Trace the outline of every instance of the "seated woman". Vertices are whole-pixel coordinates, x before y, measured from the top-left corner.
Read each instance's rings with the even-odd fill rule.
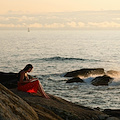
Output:
[[[31,93],[35,93],[36,95],[40,95],[40,94],[44,97],[48,99],[50,98],[44,91],[40,82],[37,78],[30,79],[27,74],[27,73],[32,71],[33,67],[31,64],[27,64],[24,69],[19,72],[18,75],[19,82],[18,83],[18,90]]]

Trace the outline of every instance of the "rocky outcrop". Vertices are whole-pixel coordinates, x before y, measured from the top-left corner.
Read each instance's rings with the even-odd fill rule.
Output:
[[[0,83],[0,120],[37,120],[39,119],[37,114],[29,104],[24,101],[19,97],[10,91],[2,85]]]
[[[105,109],[103,112],[108,115],[119,118],[120,120],[120,109],[113,109],[115,110],[109,109]]]
[[[108,111],[109,114],[107,116],[107,114],[95,109],[93,109],[72,103],[58,97],[52,95],[48,95],[50,96],[50,99],[46,99],[39,96],[35,96],[31,94],[19,91],[18,91],[15,89],[11,89],[11,91],[6,88],[2,85],[0,83],[0,120],[117,120],[119,119],[119,115],[118,117],[119,111],[114,114],[114,115]],[[117,115],[118,118],[116,118]],[[110,115],[112,114],[113,116]],[[106,112],[105,110],[104,112]]]
[[[17,87],[18,77],[17,79],[18,74],[16,73],[10,73],[0,72],[0,83],[6,87],[9,88],[16,88]]]
[[[106,76],[107,75],[111,77],[120,77],[120,71],[110,70],[106,72]]]
[[[63,76],[66,77],[76,77],[80,76],[84,77],[88,77],[92,75],[104,75],[105,73],[103,68],[92,68],[88,69],[82,69],[69,72],[68,72]]]
[[[16,95],[1,84],[0,85],[0,120],[63,120],[62,118],[58,116],[53,112],[47,109],[46,109],[41,106],[36,105],[35,101],[31,103],[31,100],[29,100],[33,97],[37,97],[35,96],[30,95],[32,94],[26,93],[25,95],[27,95],[29,103],[33,106],[31,106],[27,103],[21,98]],[[20,92],[22,96],[23,93],[23,97],[24,96],[24,92]],[[18,92],[15,88],[14,91]]]
[[[7,88],[0,84],[0,120],[119,120],[120,118],[120,110],[107,110],[101,111],[97,109],[92,109],[81,105],[77,105],[73,103],[67,101],[59,97],[53,95],[49,95],[50,97],[50,99],[46,99],[39,96],[32,95],[32,94],[19,91],[16,90],[18,89],[12,89],[8,90]],[[17,78],[17,73],[4,73],[0,72],[0,82],[1,82],[7,86],[12,81]],[[112,78],[108,76],[105,75],[103,76],[96,77],[93,81],[92,79],[92,84],[97,86],[98,85],[108,85],[112,80]],[[83,80],[75,77],[75,78],[70,79],[73,83],[73,80],[80,81],[78,82],[83,82]],[[88,71],[89,76],[92,72],[90,73],[89,73]],[[88,74],[86,73],[87,74],[82,74],[84,75]]]
[[[92,80],[91,84],[96,86],[103,85],[109,85],[109,83],[111,83],[113,79],[113,78],[110,77],[106,75],[102,76],[100,76],[95,78],[95,79]]]
[[[16,88],[17,87],[18,79],[18,73],[10,73],[0,72],[0,83],[6,87],[10,89],[12,88]],[[28,74],[29,78],[33,78],[33,77],[29,75]]]
[[[27,93],[18,91],[14,89],[12,91],[23,99],[31,105],[34,109],[34,110],[38,111],[36,110],[42,110],[40,109],[41,107],[45,109],[46,113],[47,114],[51,112],[53,114],[53,113],[60,117],[61,118],[57,118],[57,120],[63,119],[64,120],[93,120],[91,119],[96,120],[101,120],[98,118],[102,115],[104,115],[103,113],[97,110],[96,110],[86,107],[69,102],[59,97],[53,96],[54,95],[49,95],[50,97],[50,99],[46,99],[38,96],[34,96]],[[41,114],[38,115],[41,116]],[[50,112],[48,112],[49,110]],[[52,118],[51,120],[53,120]]]
[[[67,80],[68,81],[65,83],[69,83],[78,82],[83,83],[84,82],[81,78],[77,77]]]

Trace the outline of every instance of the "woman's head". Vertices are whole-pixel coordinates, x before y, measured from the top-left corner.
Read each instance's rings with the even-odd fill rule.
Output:
[[[30,71],[34,68],[33,67],[31,64],[27,64],[23,70],[27,72],[32,72]]]

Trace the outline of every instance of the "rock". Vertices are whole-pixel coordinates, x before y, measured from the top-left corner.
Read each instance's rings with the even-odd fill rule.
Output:
[[[49,94],[50,98],[51,99],[46,99],[42,97],[38,96],[35,96],[29,93],[24,92],[20,91],[17,91],[17,89],[11,89],[9,90],[2,85],[0,83],[0,120],[100,120],[104,119],[117,120],[115,119],[116,115],[112,117],[113,114],[107,115],[105,112],[107,112],[107,110],[105,110],[104,109],[104,113],[98,110],[87,107],[81,106],[83,105],[78,105],[65,100],[59,97],[52,95]],[[109,110],[108,113],[110,113]],[[8,81],[7,79],[6,81]],[[116,112],[115,110],[114,112]],[[118,110],[117,112],[119,112]],[[117,117],[119,117],[118,115]]]
[[[78,82],[83,83],[84,82],[81,78],[77,77],[67,80],[68,81],[65,83],[69,83]]]
[[[91,68],[89,69],[82,69],[69,72],[68,72],[63,76],[66,77],[79,77],[77,76],[89,77],[91,75],[104,75],[105,73],[103,68]]]
[[[105,120],[120,120],[120,119],[119,119],[115,117],[110,117]]]
[[[92,109],[88,107],[86,107],[69,102],[59,97],[55,96],[49,94],[50,98],[51,99],[46,99],[38,96],[34,96],[30,94],[23,92],[15,90],[17,89],[12,89],[12,91],[23,99],[33,107],[36,112],[37,112],[40,119],[41,120],[55,120],[55,119],[52,118],[54,114],[54,116],[60,116],[55,118],[57,119],[56,120],[60,120],[64,119],[62,120],[100,120],[99,117],[99,115],[103,114],[103,113],[97,110]],[[52,119],[41,119],[41,114],[44,112],[44,115],[50,115],[48,116],[52,115],[51,116]],[[39,113],[36,111],[41,111],[44,107],[44,111],[40,112]],[[46,114],[45,113],[46,111]]]
[[[19,74],[15,73],[8,73],[0,72],[0,83],[6,87],[9,88],[16,88],[17,86],[18,79],[17,76]]]
[[[19,97],[6,88],[1,84],[0,85],[0,120],[37,120],[39,119],[37,114],[29,104],[24,101]]]
[[[17,86],[18,80],[18,73],[10,73],[0,72],[0,83],[9,89],[14,88],[18,87]],[[34,78],[32,76],[28,75],[30,78]]]
[[[105,109],[103,112],[106,114],[110,115],[114,117],[116,117],[120,119],[120,109],[115,109],[113,110],[109,109]]]
[[[110,115],[103,114],[101,115],[99,115],[99,119],[102,120],[106,120],[109,116]]]
[[[95,78],[95,79],[92,80],[91,84],[95,85],[96,86],[103,85],[107,85],[112,82],[113,78],[110,77],[106,75],[102,76],[100,76]]]
[[[116,78],[120,77],[120,71],[110,70],[106,72],[106,76],[107,75],[111,77],[118,77]]]

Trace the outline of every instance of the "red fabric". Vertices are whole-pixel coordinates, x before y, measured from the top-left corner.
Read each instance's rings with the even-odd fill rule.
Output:
[[[37,93],[39,84],[39,81],[37,80],[35,81],[24,84],[22,84],[18,83],[18,90],[31,93]]]

